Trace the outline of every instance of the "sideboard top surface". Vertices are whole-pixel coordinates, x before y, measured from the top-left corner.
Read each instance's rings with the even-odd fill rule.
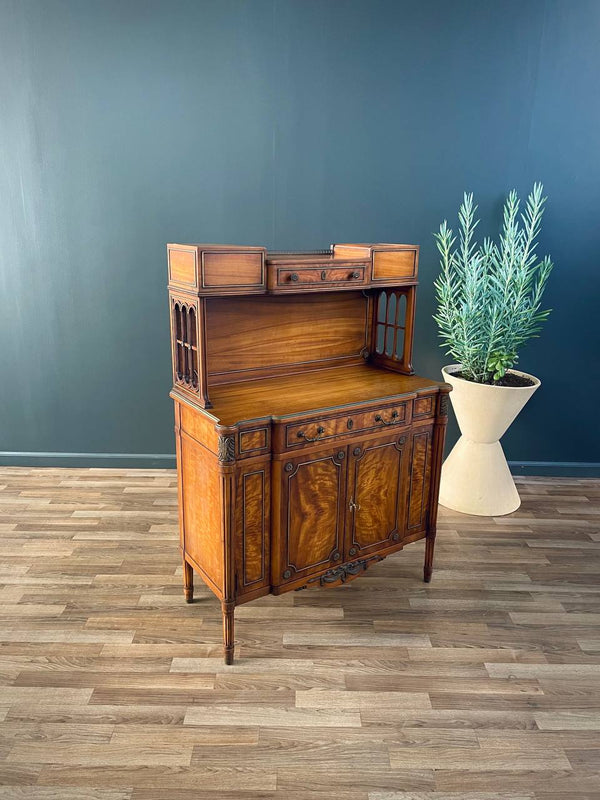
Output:
[[[445,384],[415,375],[404,375],[366,364],[344,367],[337,367],[310,372],[216,386],[211,389],[212,407],[208,413],[224,426],[232,426],[244,421],[269,417],[275,418],[315,411],[334,410],[407,395],[424,393],[437,389]]]

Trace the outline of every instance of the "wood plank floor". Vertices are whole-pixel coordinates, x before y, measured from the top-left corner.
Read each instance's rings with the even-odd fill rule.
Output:
[[[236,610],[237,665],[228,668],[222,664],[220,607],[198,578],[195,604],[184,604],[177,541],[175,473],[170,471],[24,469],[1,468],[0,479],[0,798],[58,800],[330,800],[600,800],[600,481],[544,479],[520,480],[523,507],[512,516],[494,519],[467,517],[442,509],[433,582],[422,584],[423,545],[419,542],[371,569],[367,575],[340,589],[318,589],[261,600]]]

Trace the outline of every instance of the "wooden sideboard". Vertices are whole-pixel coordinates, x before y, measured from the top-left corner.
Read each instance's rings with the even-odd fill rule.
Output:
[[[413,375],[412,356],[419,247],[388,244],[335,244],[328,250],[305,253],[275,253],[260,247],[169,244],[168,259],[178,483],[179,519],[186,601],[193,602],[193,572],[197,572],[222,602],[225,663],[234,663],[234,607],[265,595],[320,586],[335,586],[354,579],[378,561],[419,539],[426,538],[424,580],[431,579],[439,485],[450,385]]]

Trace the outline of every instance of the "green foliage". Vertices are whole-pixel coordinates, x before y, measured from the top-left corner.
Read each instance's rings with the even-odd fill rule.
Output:
[[[518,350],[531,338],[537,336],[551,310],[541,310],[541,298],[553,264],[548,255],[539,261],[535,252],[545,203],[542,184],[536,183],[520,216],[517,192],[512,190],[505,201],[503,225],[498,244],[486,237],[480,245],[473,236],[477,225],[473,195],[465,193],[458,215],[459,227],[458,241],[445,219],[435,236],[441,259],[441,272],[435,283],[438,308],[435,317],[444,349],[462,368],[465,377],[480,383],[497,383],[518,360]]]

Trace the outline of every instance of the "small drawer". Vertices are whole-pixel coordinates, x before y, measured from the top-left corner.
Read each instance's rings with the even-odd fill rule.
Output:
[[[240,430],[239,435],[239,457],[244,458],[250,456],[262,454],[270,450],[270,426],[262,426],[250,429]]]
[[[309,419],[299,423],[295,422],[286,425],[285,445],[289,448],[326,440],[337,436],[388,429],[393,427],[409,424],[411,415],[411,401],[403,401],[398,403],[383,407],[320,419]]]
[[[347,284],[345,285],[364,284],[364,267],[315,268],[289,269],[290,268],[278,269],[277,276],[277,286],[291,288],[309,285],[314,286]]]
[[[436,395],[428,395],[430,396],[420,397],[415,399],[413,409],[413,419],[420,419],[434,416]]]

